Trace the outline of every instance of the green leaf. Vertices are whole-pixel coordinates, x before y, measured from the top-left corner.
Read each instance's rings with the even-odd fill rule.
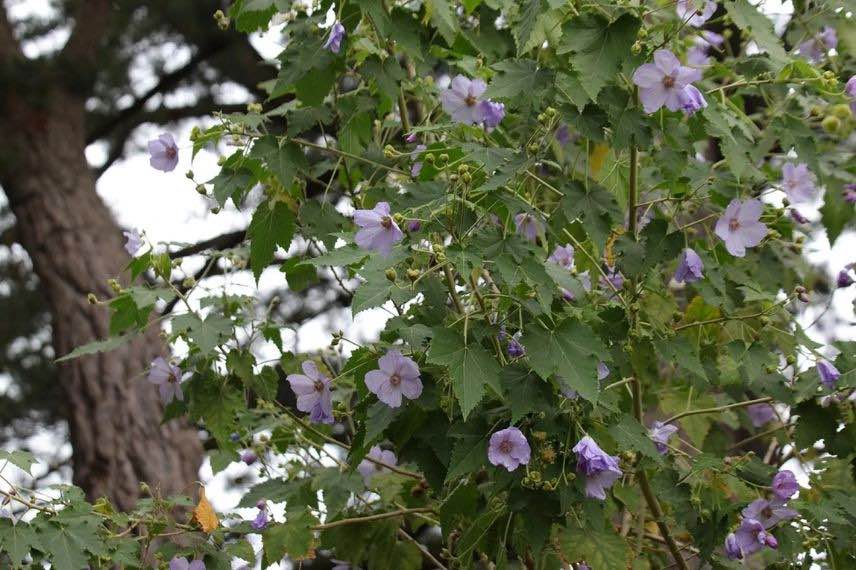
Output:
[[[262,272],[273,260],[276,247],[279,246],[286,250],[289,248],[294,232],[294,216],[287,204],[280,201],[265,201],[258,206],[253,216],[247,232],[248,237],[251,241],[250,250],[250,264],[257,283]]]
[[[563,554],[570,560],[584,560],[592,569],[619,569],[627,567],[628,550],[625,541],[614,531],[590,528],[567,527],[559,531],[558,538],[558,544]]]
[[[354,264],[364,259],[368,256],[369,253],[354,246],[345,246],[340,248],[332,250],[313,258],[304,259],[303,263],[318,267],[323,266],[346,266]]]
[[[230,441],[229,437],[231,433],[235,431],[235,416],[238,411],[245,406],[243,392],[236,382],[223,379],[209,372],[204,374],[197,374],[188,383],[187,390],[191,395],[188,413],[192,420],[204,420],[206,429],[213,434],[222,446]]]
[[[584,14],[566,24],[563,29],[563,41],[557,52],[560,54],[572,52],[571,61],[574,69],[578,72],[583,88],[592,99],[596,99],[600,91],[607,82],[615,78],[622,62],[631,56],[630,51],[641,23],[635,16],[625,13],[616,20],[611,22],[600,14]]]
[[[447,0],[425,0],[426,10],[433,24],[449,46],[453,45],[456,37],[460,30],[457,18],[454,11],[453,5]]]
[[[304,290],[314,283],[318,282],[318,278],[317,271],[310,265],[304,264],[302,259],[296,257],[287,259],[281,266],[280,271],[284,273],[287,281],[289,290],[295,292],[300,292]]]
[[[525,50],[530,38],[535,30],[537,20],[541,12],[542,6],[542,0],[524,0],[522,3],[520,18],[514,27],[514,34],[518,55],[521,55]]]
[[[747,0],[725,0],[724,5],[733,22],[742,30],[750,33],[759,46],[769,54],[776,69],[782,68],[788,59],[779,37],[775,34],[772,21]]]
[[[611,425],[608,429],[609,434],[614,438],[620,449],[628,449],[640,452],[654,461],[659,464],[664,464],[663,458],[657,450],[647,431],[636,419],[629,415],[623,414],[619,419],[618,423]]]
[[[511,423],[516,423],[527,414],[547,408],[550,404],[550,397],[549,384],[533,375],[523,367],[517,366],[509,366],[502,370],[501,379],[505,394],[505,399],[508,403],[512,411]]]
[[[513,98],[523,94],[531,94],[533,90],[545,87],[552,76],[550,72],[540,70],[537,62],[530,59],[508,59],[495,64],[491,68],[501,73],[493,78],[484,95],[488,98]]]
[[[227,318],[212,313],[203,320],[197,315],[193,313],[187,313],[172,318],[173,331],[177,333],[184,333],[192,340],[203,355],[209,354],[218,346],[222,339],[231,335],[233,330],[231,321]]]
[[[23,560],[35,549],[41,550],[41,544],[33,526],[21,521],[14,523],[9,519],[5,518],[0,518],[0,553],[5,553],[8,557],[13,569],[24,568]]]
[[[565,379],[569,387],[575,390],[584,398],[593,402],[597,400],[599,391],[597,376],[597,365],[600,360],[606,359],[606,350],[600,340],[589,327],[574,319],[567,319],[554,329],[550,330],[535,326],[531,326],[525,331],[521,342],[526,347],[530,365],[542,378],[546,379],[555,374]]]
[[[462,336],[449,328],[434,328],[434,335],[427,356],[429,362],[448,367],[451,378],[453,390],[459,402],[463,416],[465,419],[483,397],[485,385],[490,386],[497,394],[501,394],[499,379],[501,367],[494,357],[470,338],[465,342]]]
[[[292,185],[294,177],[300,172],[308,170],[308,163],[302,150],[297,144],[289,142],[281,145],[277,138],[271,134],[255,141],[249,156],[261,160],[284,187],[288,188]]]
[[[263,543],[264,560],[263,567],[279,561],[286,556],[293,560],[302,560],[314,556],[315,539],[312,527],[319,524],[317,519],[308,508],[301,510],[288,512],[286,523],[271,525],[262,533]]]
[[[131,334],[126,335],[111,337],[103,340],[91,342],[76,348],[66,355],[56,359],[57,363],[66,361],[81,357],[81,356],[111,351],[123,345],[135,337],[137,335]]]
[[[37,461],[31,452],[20,450],[0,450],[0,462],[8,461],[29,474],[32,466],[37,463]]]

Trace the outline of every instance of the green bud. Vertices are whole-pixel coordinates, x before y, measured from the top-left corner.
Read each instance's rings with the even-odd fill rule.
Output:
[[[470,183],[472,180],[472,176],[467,172],[466,172],[460,176],[464,183]]]
[[[397,277],[395,269],[391,268],[390,268],[385,271],[385,275],[388,281],[395,282]]]
[[[201,184],[198,184],[195,189],[198,194],[203,195],[207,195],[207,190],[205,186]]]
[[[389,144],[387,144],[384,148],[384,156],[387,158],[394,158],[397,154],[397,152],[393,146]]]
[[[93,293],[89,293],[87,296],[87,301],[91,304],[93,305],[98,303],[98,299],[96,295]]]
[[[436,160],[436,158],[434,154],[433,153],[429,153],[424,156],[425,163],[426,162],[430,164],[434,164]]]
[[[196,281],[194,277],[190,276],[183,280],[182,285],[183,287],[188,289],[194,287],[196,283]]]
[[[535,153],[538,152],[539,148],[539,144],[536,142],[532,142],[527,146],[527,150],[531,153]]]
[[[832,114],[842,120],[849,120],[852,116],[852,112],[850,106],[847,104],[836,104],[831,109]]]
[[[448,163],[449,159],[449,155],[445,153],[443,153],[439,155],[439,160],[441,164],[443,164]]]
[[[412,269],[408,269],[406,273],[407,277],[410,281],[414,281],[420,277],[421,273],[419,270],[411,268]]]
[[[463,175],[463,174],[468,172],[470,167],[466,164],[460,164],[458,168],[458,173]]]
[[[440,243],[433,243],[432,246],[432,251],[435,253],[441,253],[445,251],[444,245]]]
[[[109,287],[113,290],[113,292],[118,294],[122,291],[122,287],[116,279],[109,279],[108,282]]]
[[[248,112],[253,113],[262,113],[263,109],[263,107],[260,103],[254,102],[247,104],[247,108]]]
[[[218,207],[214,207],[210,209],[210,212],[213,214],[219,214],[220,210],[220,208]]]
[[[796,359],[794,355],[787,355],[785,361],[786,359],[786,363],[790,366],[794,365],[796,363]]]
[[[841,125],[841,121],[837,116],[833,115],[828,115],[824,117],[821,123],[822,128],[829,133],[835,133],[839,129]]]
[[[393,216],[393,220],[398,224],[402,224],[404,221],[404,217],[403,215],[399,213],[395,213]]]

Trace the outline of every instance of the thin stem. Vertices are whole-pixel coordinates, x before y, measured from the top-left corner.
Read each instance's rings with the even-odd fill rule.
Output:
[[[428,550],[429,549],[401,528],[397,529],[399,536],[407,540],[415,545],[425,557],[427,559],[438,568],[441,570],[447,570],[447,568]]]
[[[630,146],[630,164],[628,192],[628,229],[632,238],[635,239],[637,231],[637,220],[636,213],[638,194],[637,182],[638,160],[638,151],[634,144]]]
[[[448,264],[443,265],[444,274],[449,291],[456,308],[459,313],[464,314],[465,312],[464,308],[455,288],[455,281]]]
[[[363,517],[358,517],[339,520],[315,526],[311,529],[319,531],[351,524],[358,524],[413,514],[417,513],[434,512],[434,509],[427,507],[403,509],[402,510],[376,514]]]
[[[398,174],[407,176],[408,173],[396,168],[356,155],[347,152],[342,150],[324,145],[318,144],[299,138],[290,138],[291,141],[302,146],[315,149],[361,162]]]
[[[666,420],[663,424],[668,424],[685,417],[710,413],[715,413],[756,404],[769,402],[774,399],[771,397],[763,397],[757,399],[745,401],[717,407],[684,411]]]

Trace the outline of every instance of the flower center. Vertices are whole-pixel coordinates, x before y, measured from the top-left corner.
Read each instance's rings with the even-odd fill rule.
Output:
[[[176,157],[177,155],[177,150],[173,147],[166,147],[165,152],[166,156],[171,159]]]
[[[767,506],[762,510],[762,514],[767,518],[771,517],[773,513],[771,507]]]
[[[389,381],[392,386],[399,386],[401,383],[401,377],[397,374],[393,374],[392,376],[391,374]]]
[[[315,380],[314,383],[314,387],[315,391],[320,392],[322,392],[324,388],[324,384],[319,380]]]
[[[512,448],[512,444],[510,441],[506,440],[499,444],[499,450],[504,454],[508,454],[511,452]]]
[[[467,106],[471,107],[476,105],[477,101],[476,97],[470,95],[466,97],[465,102]]]
[[[392,218],[389,216],[383,216],[381,220],[381,226],[386,229],[390,229],[392,226]]]
[[[729,228],[732,232],[736,231],[740,228],[740,224],[738,220],[739,219],[733,218],[729,221]]]
[[[663,77],[662,83],[664,87],[669,88],[673,87],[675,83],[675,78],[669,75]]]

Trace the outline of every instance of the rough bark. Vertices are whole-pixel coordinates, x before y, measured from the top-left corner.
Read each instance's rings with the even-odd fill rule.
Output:
[[[112,295],[106,280],[119,275],[128,261],[119,227],[95,190],[95,181],[85,158],[84,100],[64,90],[61,84],[45,82],[46,89],[36,94],[6,90],[0,105],[0,181],[17,220],[17,235],[32,261],[51,310],[55,353],[64,355],[75,347],[109,335],[106,309],[88,304],[87,294],[91,292],[103,299]],[[160,426],[161,406],[155,388],[145,380],[144,371],[154,356],[166,353],[155,326],[147,334],[117,350],[59,364],[61,388],[65,398],[73,453],[74,483],[82,487],[92,499],[105,495],[121,509],[130,509],[140,495],[139,481],[145,481],[165,494],[189,491],[201,461],[202,449],[196,429],[174,421]]]

